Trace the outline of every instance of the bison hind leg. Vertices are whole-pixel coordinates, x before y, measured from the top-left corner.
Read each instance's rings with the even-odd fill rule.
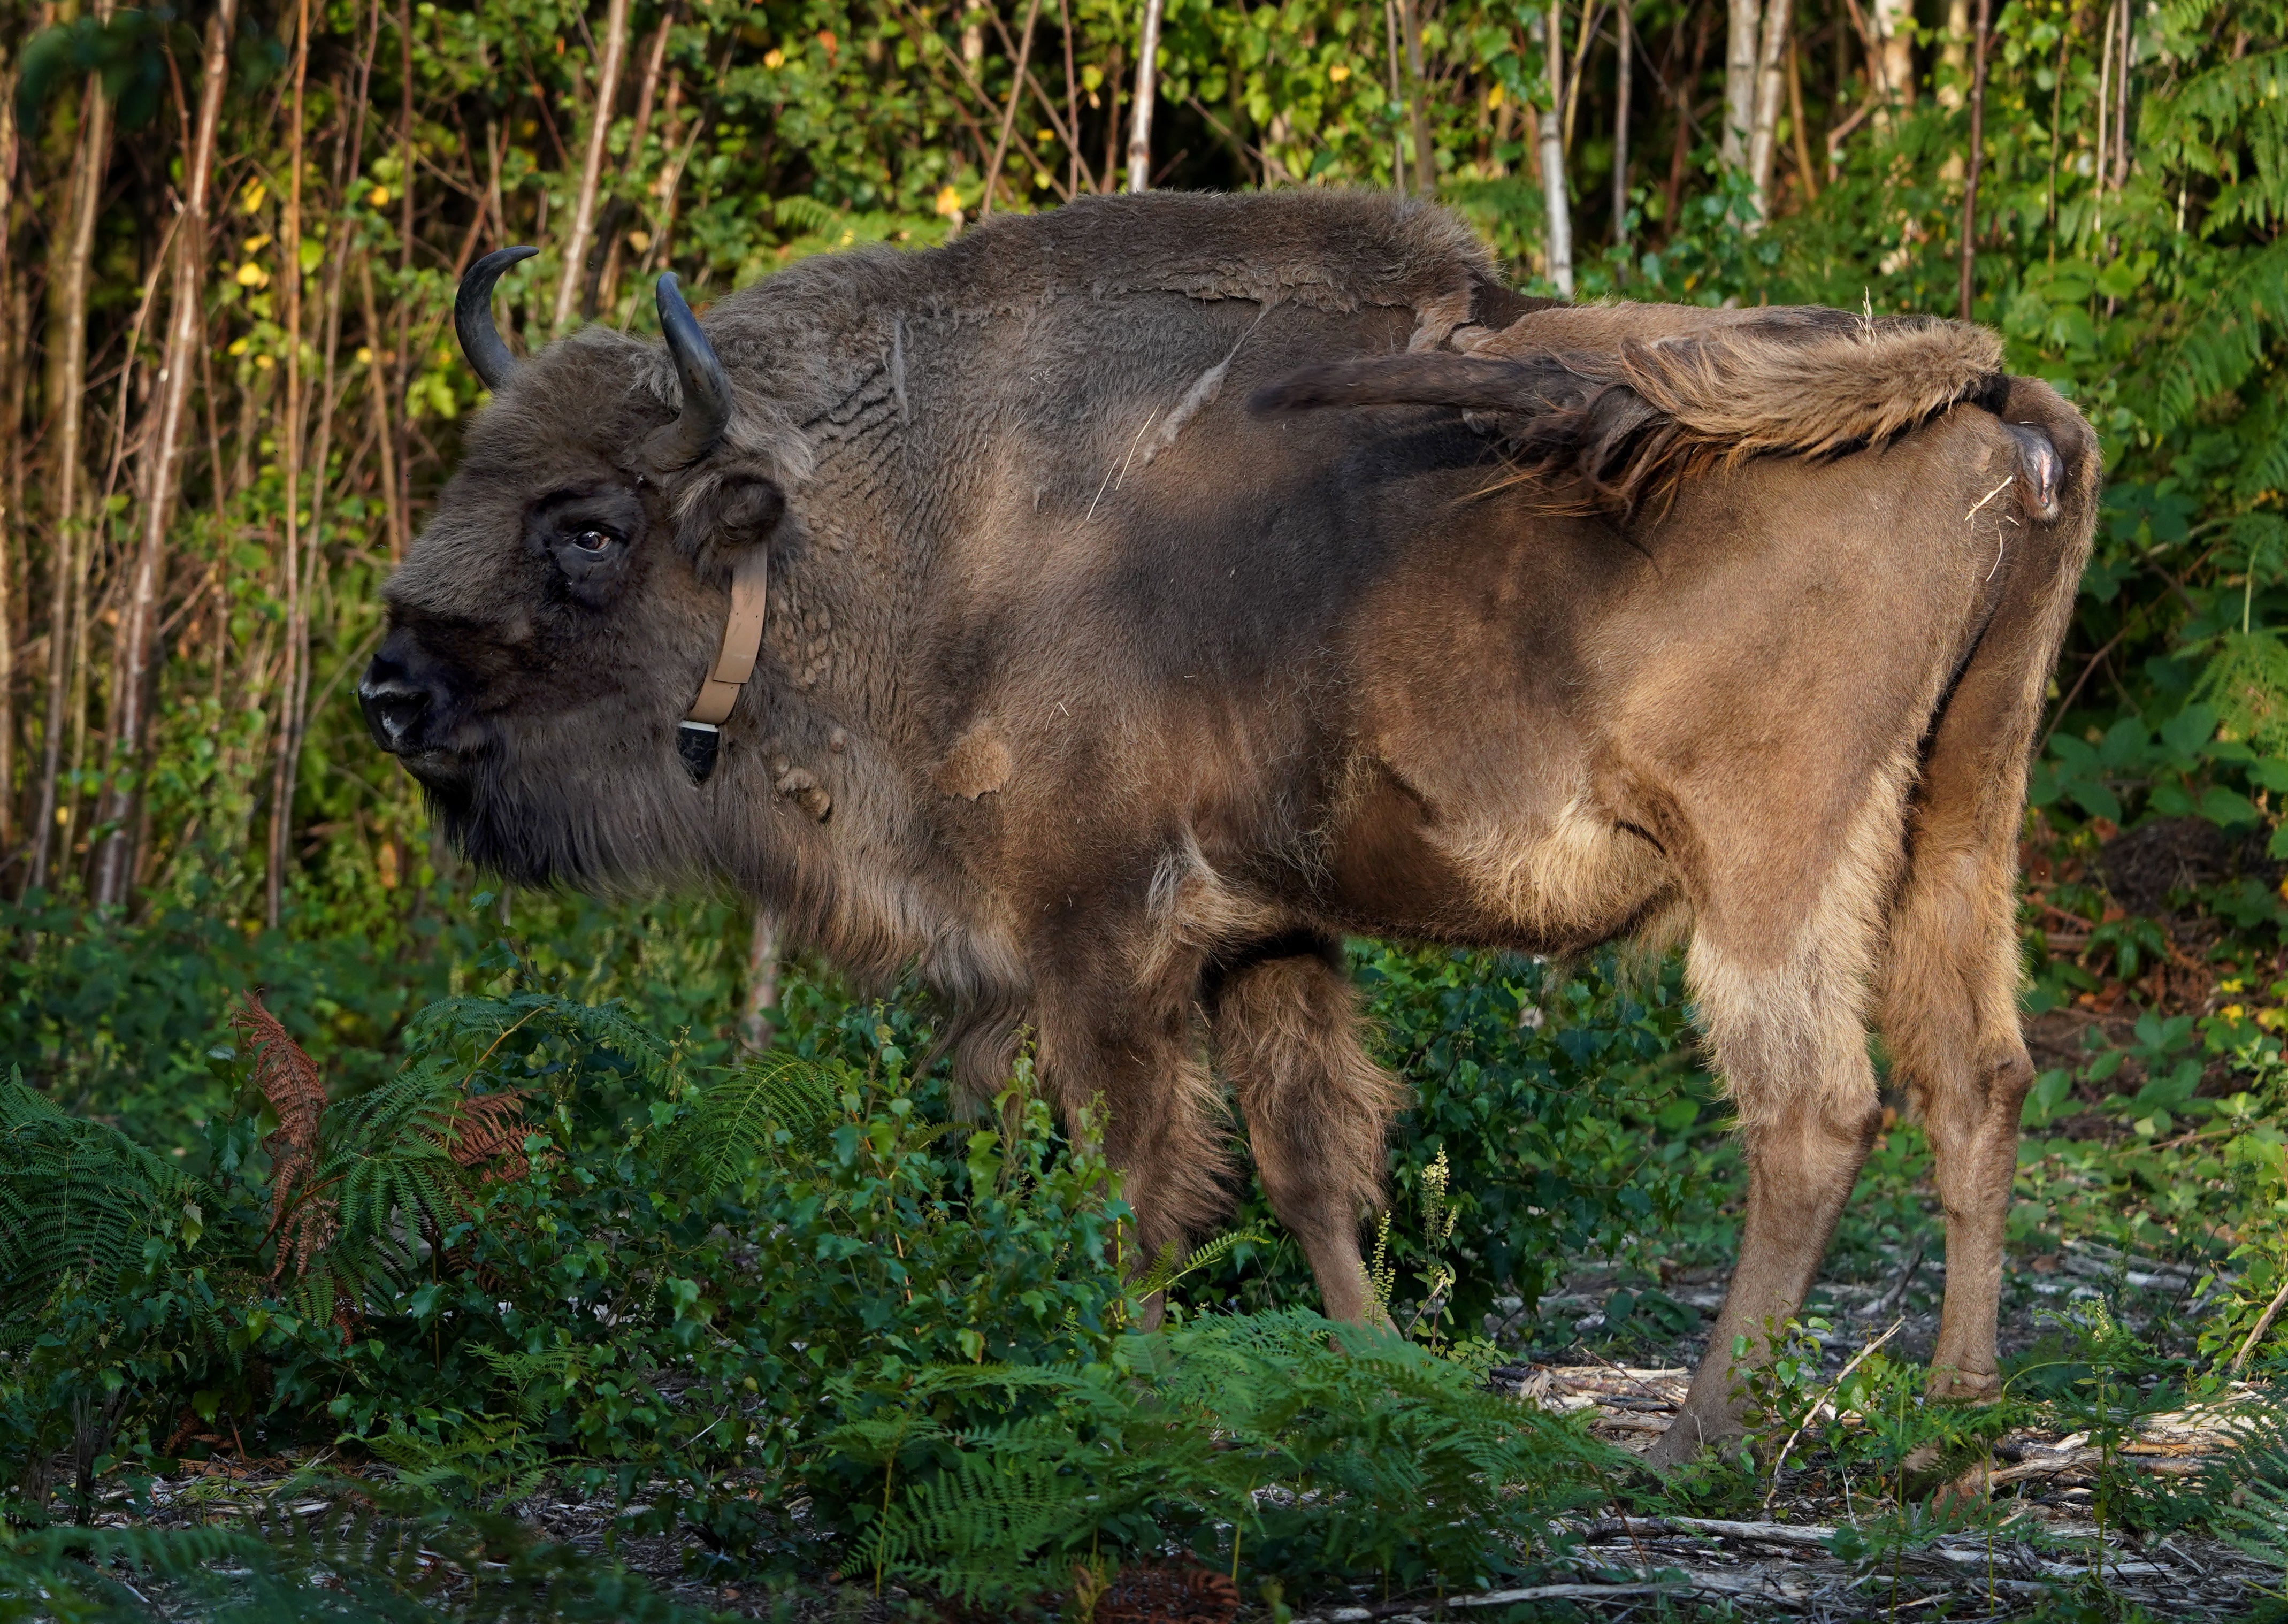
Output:
[[[1293,942],[1224,970],[1210,988],[1211,1023],[1217,1062],[1237,1097],[1265,1194],[1283,1225],[1295,1236],[1312,1265],[1328,1318],[1362,1324],[1371,1311],[1359,1239],[1360,1220],[1381,1198],[1385,1134],[1399,1102],[1400,1086],[1368,1056],[1362,1041],[1357,1000],[1336,943]]]

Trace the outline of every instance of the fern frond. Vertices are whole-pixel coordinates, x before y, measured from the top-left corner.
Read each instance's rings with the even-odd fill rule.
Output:
[[[263,1148],[271,1158],[272,1223],[277,1225],[298,1182],[306,1174],[317,1151],[328,1100],[322,1075],[313,1060],[264,1004],[258,992],[249,992],[230,1018],[230,1026],[244,1036],[250,1054],[252,1081],[277,1118],[278,1127],[263,1139]]]
[[[1243,1243],[1269,1245],[1269,1237],[1257,1226],[1251,1226],[1218,1235],[1186,1256],[1179,1258],[1176,1242],[1167,1244],[1147,1272],[1132,1287],[1136,1295],[1144,1298],[1166,1290],[1190,1275],[1216,1265]]]
[[[838,1114],[845,1079],[833,1063],[811,1061],[788,1055],[772,1055],[749,1064],[687,1101],[687,1113],[667,1147],[668,1154],[692,1168],[702,1196],[717,1194],[754,1157],[767,1153],[775,1132],[783,1128],[799,1132],[822,1127]]]
[[[20,1073],[0,1088],[0,1346],[13,1346],[37,1328],[30,1311],[68,1274],[108,1283],[140,1257],[143,1239],[195,1203],[204,1188],[166,1161],[107,1125],[69,1116],[23,1083]]]
[[[2265,756],[2288,756],[2288,646],[2276,633],[2261,630],[2247,633],[2229,632],[2195,685],[2195,699],[2213,706],[2226,733]]]

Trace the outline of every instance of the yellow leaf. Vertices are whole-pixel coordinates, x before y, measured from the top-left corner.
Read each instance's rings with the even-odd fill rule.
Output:
[[[957,189],[949,184],[939,193],[934,204],[934,210],[939,216],[949,218],[958,216],[962,210],[961,198]]]
[[[765,54],[762,59],[765,67],[775,70],[783,66],[785,59],[783,50],[775,48]]]
[[[1352,69],[1347,65],[1339,63],[1331,67],[1328,71],[1328,75],[1331,82],[1339,84],[1347,81],[1351,76]]]
[[[392,200],[392,194],[386,186],[376,186],[369,195],[369,203],[377,210],[385,208]]]
[[[258,288],[266,285],[269,279],[268,273],[259,265],[250,261],[242,265],[235,273],[234,279],[238,285],[248,288]]]

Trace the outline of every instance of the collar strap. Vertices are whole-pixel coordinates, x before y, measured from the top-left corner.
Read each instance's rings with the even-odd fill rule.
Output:
[[[743,551],[733,570],[730,606],[719,652],[695,701],[678,730],[678,754],[695,783],[704,783],[712,772],[719,750],[720,725],[728,717],[758,661],[765,622],[768,553],[763,545],[751,545]]]

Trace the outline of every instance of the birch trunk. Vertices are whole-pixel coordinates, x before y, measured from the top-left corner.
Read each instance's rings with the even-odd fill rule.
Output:
[[[75,588],[85,552],[79,535],[90,263],[109,154],[109,108],[96,76],[91,75],[83,90],[82,128],[74,162],[69,236],[66,240],[52,296],[60,353],[55,392],[56,444],[45,707],[40,785],[36,804],[29,885],[44,888],[51,881],[51,855],[58,837],[59,791],[68,694],[72,683],[70,656]]]
[[[1776,124],[1785,91],[1784,64],[1791,19],[1791,0],[1766,0],[1759,54],[1755,97],[1749,146],[1748,166],[1758,218],[1768,218],[1776,148]]]
[[[1549,279],[1561,295],[1569,298],[1574,291],[1569,208],[1561,128],[1561,111],[1563,102],[1562,0],[1550,0],[1545,27],[1548,104],[1540,115],[1540,156],[1547,218],[1546,250]]]
[[[1755,101],[1760,7],[1756,0],[1728,0],[1723,119],[1719,151],[1720,162],[1728,170],[1745,168]]]
[[[1144,0],[1141,35],[1127,157],[1127,190],[1133,194],[1149,188],[1151,139],[1156,101],[1156,56],[1162,14],[1162,0]]]
[[[767,911],[758,908],[754,917],[747,973],[747,993],[740,1028],[740,1042],[751,1054],[768,1050],[775,1034],[772,1017],[779,1003],[779,940],[775,923]]]
[[[609,0],[600,64],[573,219],[567,242],[551,330],[561,333],[571,321],[582,289],[586,284],[585,264],[595,225],[597,194],[616,106],[628,28],[629,0]]]
[[[124,904],[131,875],[133,814],[152,693],[151,672],[166,537],[173,515],[192,376],[204,340],[203,273],[212,163],[228,67],[227,49],[235,21],[236,0],[220,0],[206,28],[199,111],[185,174],[186,195],[174,236],[174,274],[155,421],[146,442],[142,534],[128,583],[113,682],[113,701],[117,711],[114,758],[115,773],[100,817],[113,826],[98,863],[94,897],[100,907]]]
[[[1913,0],[1872,0],[1874,23],[1881,51],[1881,83],[1887,100],[1902,107],[1911,106],[1915,99],[1912,51]]]

